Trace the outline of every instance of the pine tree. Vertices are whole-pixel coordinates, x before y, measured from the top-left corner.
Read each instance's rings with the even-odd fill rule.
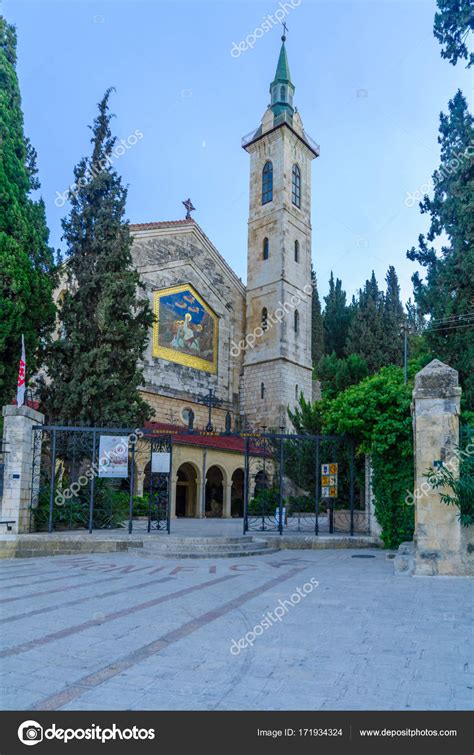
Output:
[[[397,275],[394,267],[390,266],[385,279],[387,287],[384,298],[383,315],[383,323],[385,338],[385,364],[392,364],[400,366],[403,364],[403,330],[406,324],[406,317],[403,305],[400,298],[400,288]]]
[[[48,371],[52,383],[45,387],[47,412],[50,420],[70,424],[132,427],[150,417],[150,408],[140,395],[137,387],[144,382],[140,364],[153,320],[151,310],[138,274],[132,267],[130,230],[124,216],[127,193],[117,173],[112,169],[110,158],[115,142],[110,130],[109,89],[99,104],[99,113],[93,124],[92,157],[81,159],[75,169],[75,190],[70,193],[71,209],[69,216],[63,222],[64,238],[67,242],[68,256],[64,265],[66,291],[60,311],[59,337],[49,350]]]
[[[384,297],[378,286],[374,271],[370,279],[366,281],[365,287],[359,291],[359,297],[355,309],[348,335],[346,349],[347,355],[356,354],[366,361],[370,374],[376,373],[386,362],[384,323],[383,315],[384,309]]]
[[[54,254],[48,244],[49,233],[46,224],[44,202],[32,198],[32,193],[40,187],[37,177],[36,154],[24,134],[20,94],[16,70],[16,31],[0,16],[0,405],[11,402],[14,397],[21,349],[21,335],[25,337],[28,374],[33,374],[41,363],[42,348],[54,324],[55,311],[52,296],[54,284]]]
[[[466,43],[469,33],[474,31],[474,14],[472,0],[437,0],[438,11],[435,15],[434,26],[434,35],[444,47],[440,55],[455,65],[459,59],[468,60],[468,68],[474,64],[474,53],[469,53],[468,47]]]
[[[323,316],[324,334],[324,349],[326,354],[331,354],[334,352],[338,358],[342,358],[345,353],[345,348],[351,317],[351,311],[346,302],[346,293],[342,288],[342,281],[338,278],[334,283],[334,276],[332,270],[329,285],[329,294],[324,298],[325,304],[325,308]]]
[[[317,286],[317,281],[316,274],[313,268],[311,270],[312,292],[312,308],[311,341],[312,363],[314,367],[318,364],[324,353],[324,336],[323,321],[321,311],[321,306]]]
[[[418,248],[413,247],[407,254],[409,259],[418,261],[427,271],[424,281],[417,272],[412,277],[416,302],[422,314],[430,317],[425,333],[429,345],[437,357],[459,371],[466,405],[471,408],[474,404],[474,168],[472,145],[474,141],[474,120],[468,109],[464,96],[459,90],[450,102],[448,115],[441,114],[438,142],[441,146],[441,161],[439,169],[433,174],[433,198],[426,196],[420,206],[422,214],[428,213],[432,218],[427,236],[420,235]],[[438,240],[445,243],[438,253],[432,243]]]

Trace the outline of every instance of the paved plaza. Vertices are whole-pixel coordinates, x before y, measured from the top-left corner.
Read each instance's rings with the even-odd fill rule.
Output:
[[[137,557],[132,552],[8,560],[0,562],[0,690],[1,709],[40,710],[218,710],[471,709],[473,704],[474,664],[472,649],[473,581],[467,578],[437,577],[394,577],[393,563],[382,550],[284,551],[247,559],[156,561]]]

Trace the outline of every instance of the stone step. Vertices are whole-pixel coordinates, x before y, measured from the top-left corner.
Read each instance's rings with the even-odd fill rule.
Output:
[[[197,545],[194,543],[181,543],[178,545],[144,545],[142,551],[149,551],[155,553],[166,553],[170,551],[174,553],[178,551],[187,551],[192,550],[198,552],[212,550],[212,551],[226,553],[230,551],[263,550],[273,547],[269,544],[265,543],[237,543],[234,545],[225,544],[205,545]]]
[[[160,542],[172,543],[174,544],[184,542],[194,544],[203,544],[226,543],[233,544],[231,543],[252,542],[252,536],[246,536],[242,535],[233,537],[221,536],[194,537],[183,535],[180,536],[171,534],[169,535],[164,532],[159,532],[161,533],[146,535],[151,539],[147,542],[158,542],[158,537]],[[144,540],[144,544],[148,541]]]
[[[201,550],[189,549],[187,552],[183,550],[175,551],[163,551],[147,549],[137,549],[133,555],[148,559],[203,559],[226,558],[235,558],[270,554],[278,552],[278,548],[267,547],[269,548],[252,548],[241,550],[217,551],[211,548],[207,550]]]

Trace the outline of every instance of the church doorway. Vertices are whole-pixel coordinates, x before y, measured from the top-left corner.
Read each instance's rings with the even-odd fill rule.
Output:
[[[216,466],[211,466],[208,470],[206,476],[205,514],[206,517],[211,518],[223,517],[223,507],[224,481],[223,474],[220,468]]]
[[[236,469],[232,476],[231,499],[231,517],[243,517],[244,503],[244,469]]]
[[[176,517],[195,517],[197,514],[197,475],[193,466],[189,463],[183,463],[179,468],[177,472],[176,497]]]

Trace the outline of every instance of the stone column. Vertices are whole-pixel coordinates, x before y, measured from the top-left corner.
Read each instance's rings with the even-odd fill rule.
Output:
[[[231,518],[231,510],[232,488],[232,482],[226,482],[228,483],[223,482],[223,492],[224,496],[223,503],[223,518]]]
[[[2,413],[4,418],[3,445],[5,452],[4,487],[1,509],[1,520],[14,520],[12,530],[15,534],[29,532],[29,510],[32,494],[33,426],[43,424],[45,419],[43,414],[29,407],[8,405],[3,407]]]
[[[205,486],[199,479],[196,483],[196,493],[195,514],[195,518],[199,518],[199,519],[203,518],[203,495],[205,496]],[[204,499],[204,505],[205,503],[205,498]]]
[[[427,470],[436,470],[438,464],[456,463],[456,452],[459,441],[459,421],[461,390],[458,383],[458,372],[438,360],[434,360],[416,375],[412,406],[414,430],[415,478],[414,502],[415,506],[415,556],[414,573],[418,575],[453,574],[464,574],[461,553],[461,526],[459,522],[457,507],[444,504],[441,500],[439,489],[432,489],[426,477]]]

